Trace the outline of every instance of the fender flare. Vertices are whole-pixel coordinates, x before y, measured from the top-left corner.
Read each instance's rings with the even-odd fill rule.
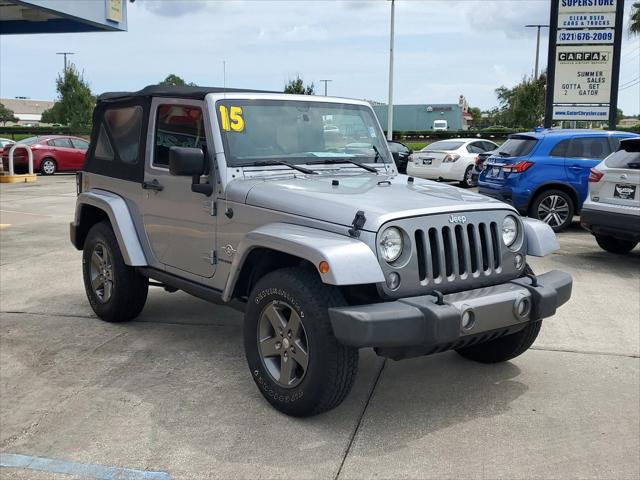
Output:
[[[536,219],[525,217],[522,220],[526,239],[527,255],[541,257],[547,256],[553,252],[559,250],[560,246],[555,233],[551,227],[546,223]]]
[[[308,261],[317,267],[322,260],[328,262],[330,267],[329,272],[320,276],[323,283],[333,285],[352,285],[384,282],[384,276],[374,252],[362,241],[346,236],[298,225],[282,223],[273,223],[258,228],[247,233],[238,246],[221,299],[226,302],[230,301],[239,277],[249,253],[256,248],[264,248],[289,254]]]
[[[96,189],[92,189],[86,192],[83,192],[79,195],[76,203],[75,220],[75,224],[78,225],[82,217],[82,208],[86,205],[95,207],[105,212],[108,217],[115,235],[125,263],[130,266],[148,266],[147,260],[142,247],[130,212],[124,199],[120,196],[107,191]]]

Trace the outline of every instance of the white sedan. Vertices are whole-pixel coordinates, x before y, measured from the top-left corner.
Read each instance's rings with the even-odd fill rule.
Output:
[[[407,169],[407,175],[420,178],[447,181],[458,181],[463,188],[469,188],[474,186],[472,175],[476,158],[479,154],[497,149],[498,145],[491,141],[482,139],[473,139],[457,138],[437,141],[412,154],[409,158]]]

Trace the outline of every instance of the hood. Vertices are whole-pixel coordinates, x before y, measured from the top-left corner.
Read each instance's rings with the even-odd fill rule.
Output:
[[[347,226],[351,225],[357,212],[361,210],[365,212],[366,222],[362,229],[375,232],[385,223],[393,219],[441,213],[459,212],[488,209],[512,208],[506,204],[479,194],[445,184],[419,179],[409,182],[407,175],[373,175],[362,174],[351,176],[337,175],[295,176],[255,179],[239,179],[228,184],[227,196],[230,200],[260,207]],[[337,180],[339,185],[331,184]]]

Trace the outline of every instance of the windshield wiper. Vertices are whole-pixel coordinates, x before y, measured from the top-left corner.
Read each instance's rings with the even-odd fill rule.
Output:
[[[357,166],[366,170],[373,173],[378,173],[377,169],[364,164],[359,163],[349,159],[343,158],[341,159],[324,159],[319,161],[313,162],[308,162],[307,165],[324,164],[329,164],[331,165],[343,163],[348,163]],[[313,172],[316,173],[318,172]]]
[[[248,165],[251,166],[268,166],[283,165],[306,174],[317,174],[318,172],[284,161],[280,160],[267,160],[265,161],[258,161]]]

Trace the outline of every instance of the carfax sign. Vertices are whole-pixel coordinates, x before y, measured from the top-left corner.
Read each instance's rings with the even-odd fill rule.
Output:
[[[549,77],[545,125],[550,126],[552,120],[603,120],[612,119],[611,114],[604,118],[603,111],[615,112],[617,100],[617,87],[619,64],[620,35],[624,0],[551,0],[550,36],[548,73]]]

